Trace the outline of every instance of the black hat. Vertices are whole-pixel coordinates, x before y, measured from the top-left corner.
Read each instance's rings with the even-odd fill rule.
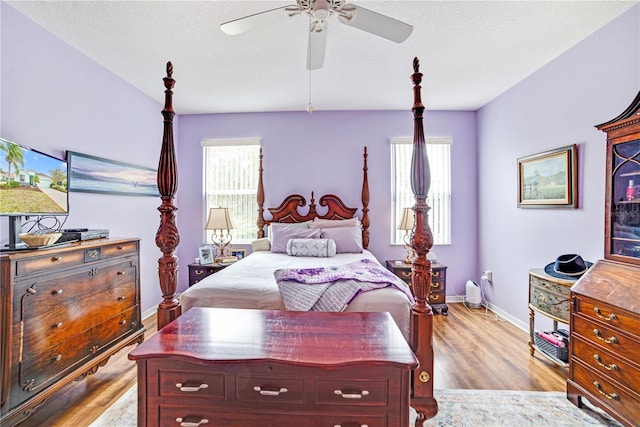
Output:
[[[585,262],[581,256],[576,254],[565,254],[557,257],[555,261],[545,266],[545,272],[550,275],[556,277],[571,280],[575,280],[584,274],[593,263],[589,262]]]

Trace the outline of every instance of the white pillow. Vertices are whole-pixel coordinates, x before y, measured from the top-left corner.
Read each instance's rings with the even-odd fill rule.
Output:
[[[309,223],[309,228],[326,228],[349,227],[353,227],[360,226],[360,222],[358,218],[353,218],[342,220],[332,220],[326,219],[314,218],[313,222]]]
[[[252,250],[253,252],[260,251],[269,251],[270,249],[270,243],[268,239],[269,238],[262,238],[260,239],[254,240],[252,243]]]
[[[333,257],[336,253],[336,246],[335,241],[328,239],[294,239],[296,238],[288,240],[286,248],[286,254],[293,256],[318,257]]]
[[[321,230],[297,227],[278,227],[272,229],[273,233],[271,244],[271,252],[278,253],[286,253],[286,246],[289,240],[293,238],[321,238]]]
[[[337,253],[363,253],[362,230],[358,227],[340,227],[338,228],[325,228],[321,229],[322,233],[321,237],[325,239],[331,239],[335,241]]]

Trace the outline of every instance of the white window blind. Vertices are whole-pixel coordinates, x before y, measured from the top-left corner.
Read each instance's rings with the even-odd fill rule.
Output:
[[[450,150],[452,143],[452,138],[426,138],[427,153],[431,174],[431,184],[427,199],[427,203],[431,209],[428,212],[428,222],[434,236],[434,244],[442,245],[451,243],[451,172]],[[404,244],[404,231],[397,230],[404,207],[414,207],[415,199],[411,189],[411,174],[412,138],[391,138],[391,189],[392,193],[391,244]]]
[[[256,199],[259,174],[259,162],[260,138],[248,139],[216,140],[203,140],[201,144],[203,148],[203,169],[205,208],[202,227],[204,229],[210,207],[225,207],[229,209],[234,228],[231,232],[233,238],[232,243],[249,243],[257,237],[257,222],[258,208]],[[211,243],[211,230],[205,230],[205,243]]]

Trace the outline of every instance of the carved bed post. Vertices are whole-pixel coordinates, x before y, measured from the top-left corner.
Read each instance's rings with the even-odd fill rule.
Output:
[[[265,199],[263,183],[263,159],[262,146],[259,152],[259,178],[257,194],[258,212],[258,218],[257,222],[258,230],[258,238],[264,238],[264,227],[265,223],[264,216],[264,201]]]
[[[363,231],[363,247],[368,249],[369,243],[369,231],[370,221],[368,215],[369,210],[368,206],[370,198],[369,188],[368,181],[368,172],[367,159],[368,157],[367,148],[365,145],[363,156],[364,161],[363,170],[363,181],[361,197],[362,203],[362,218],[361,222]]]
[[[433,370],[434,366],[432,342],[433,338],[433,313],[427,301],[431,279],[431,264],[426,256],[433,244],[433,236],[427,222],[427,218],[429,207],[426,200],[430,186],[430,173],[423,128],[423,113],[425,108],[421,100],[421,85],[422,75],[419,71],[419,61],[417,57],[413,60],[414,73],[411,77],[414,85],[414,103],[412,109],[414,116],[414,131],[413,150],[411,162],[411,187],[416,201],[413,209],[415,216],[415,227],[411,236],[411,246],[417,255],[412,266],[412,283],[415,301],[411,311],[411,328],[410,335],[412,347],[421,365],[414,371],[412,382],[413,395],[410,403],[419,414],[414,426],[422,427],[425,420],[436,415],[438,410],[437,402],[433,396]]]
[[[180,239],[179,233],[175,222],[175,213],[177,209],[173,202],[174,196],[177,190],[177,171],[174,146],[173,127],[173,118],[175,114],[172,105],[172,90],[176,81],[172,78],[173,66],[169,61],[166,66],[167,76],[163,79],[165,87],[165,104],[162,113],[164,119],[163,138],[157,177],[157,181],[162,203],[158,209],[161,214],[160,225],[156,235],[156,244],[164,255],[158,261],[159,281],[163,296],[163,300],[157,308],[157,325],[159,330],[180,315],[181,309],[175,295],[177,284],[178,258],[174,254],[174,250],[178,246]]]

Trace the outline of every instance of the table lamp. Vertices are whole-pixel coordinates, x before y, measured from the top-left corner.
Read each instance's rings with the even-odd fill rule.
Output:
[[[402,218],[397,228],[399,230],[404,230],[405,232],[404,238],[405,246],[407,250],[407,257],[404,263],[411,264],[413,261],[414,256],[415,258],[415,253],[411,246],[410,239],[410,233],[413,229],[414,225],[414,214],[411,208],[404,208]]]
[[[207,222],[205,226],[205,230],[213,230],[211,238],[212,242],[218,249],[219,255],[215,260],[218,261],[225,256],[225,250],[231,242],[232,236],[230,232],[234,227],[231,220],[229,210],[230,209],[221,207],[217,208],[210,208]]]

